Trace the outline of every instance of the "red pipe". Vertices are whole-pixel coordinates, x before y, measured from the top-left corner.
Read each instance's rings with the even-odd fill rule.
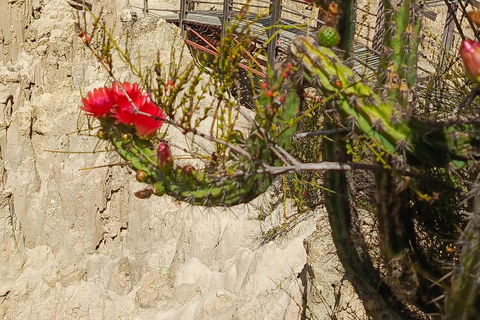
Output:
[[[184,39],[185,43],[205,52],[215,56],[219,53],[199,44],[187,39]],[[239,67],[240,67],[245,70],[251,71],[252,73],[257,75],[263,78],[266,78],[266,74],[257,70],[253,69],[246,65],[242,63],[239,63]]]

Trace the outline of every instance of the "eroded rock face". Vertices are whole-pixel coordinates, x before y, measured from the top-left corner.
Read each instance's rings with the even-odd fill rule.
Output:
[[[142,188],[129,171],[117,165],[121,160],[111,152],[104,152],[106,146],[81,131],[88,125],[84,116],[79,114],[80,93],[104,85],[107,76],[98,63],[84,47],[75,25],[77,19],[74,10],[63,0],[1,1],[0,10],[9,14],[0,23],[0,55],[3,62],[0,66],[0,192],[0,319],[300,319],[305,306],[304,285],[300,277],[308,259],[302,241],[313,232],[318,215],[310,215],[284,236],[262,245],[262,231],[282,223],[283,207],[275,208],[271,204],[277,202],[273,191],[249,205],[228,209],[208,209],[175,203],[167,197],[140,200],[134,197],[133,192]],[[154,60],[159,49],[161,58],[167,65],[172,47],[179,53],[178,29],[164,22],[146,18],[133,23],[133,47],[141,48],[142,58]],[[120,16],[127,3],[103,0],[106,23],[120,25]],[[258,207],[272,215],[264,222],[257,221]],[[131,76],[126,68],[119,68],[118,73],[119,80],[129,80]],[[98,0],[93,10],[98,10]]]

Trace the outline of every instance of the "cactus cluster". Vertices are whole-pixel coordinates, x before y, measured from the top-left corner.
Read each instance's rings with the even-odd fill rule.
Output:
[[[345,172],[326,171],[324,182],[324,198],[337,251],[348,277],[364,300],[367,311],[373,318],[413,319],[416,315],[408,305],[414,305],[424,312],[438,311],[429,301],[438,290],[431,289],[425,278],[440,279],[437,268],[425,269],[426,258],[420,252],[412,216],[422,210],[419,201],[435,202],[435,197],[421,197],[421,183],[413,176],[451,167],[461,168],[480,157],[480,123],[476,120],[432,121],[415,112],[415,89],[418,42],[421,24],[421,5],[415,0],[383,0],[385,28],[376,86],[356,77],[352,69],[330,47],[338,45],[348,58],[352,44],[354,25],[354,1],[346,0],[337,4],[331,1],[328,13],[335,9],[335,22],[320,29],[316,38],[299,36],[291,42],[288,59],[274,69],[268,69],[266,81],[251,80],[251,87],[260,87],[253,98],[254,118],[242,113],[230,91],[237,83],[242,52],[252,43],[247,26],[233,41],[237,25],[227,32],[227,37],[222,39],[218,54],[210,65],[214,79],[212,87],[201,87],[201,75],[195,73],[193,64],[182,71],[174,64],[165,78],[159,62],[146,74],[139,73],[131,63],[132,70],[142,81],[142,85],[115,82],[111,57],[107,57],[107,68],[113,81],[112,86],[94,90],[83,101],[82,109],[90,116],[97,118],[102,126],[97,137],[110,142],[118,153],[136,173],[137,180],[150,185],[137,196],[167,195],[194,205],[215,206],[231,206],[250,201],[267,189],[273,179],[272,167],[299,163],[285,152],[291,149],[292,139],[302,117],[310,116],[313,108],[325,107],[323,118],[324,132],[329,132],[321,147],[324,161],[348,163],[347,140],[364,142],[373,153],[377,165],[372,184],[376,193],[375,216],[384,273],[380,272],[354,223],[356,213],[350,198],[349,177]],[[452,288],[447,294],[445,310],[450,317],[460,308],[467,308],[465,319],[478,315],[478,283],[472,280],[480,269],[477,218],[466,231],[459,267],[452,280]],[[186,135],[207,139],[214,144],[215,153],[199,157],[205,165],[179,163],[166,140],[165,126],[179,130]],[[480,44],[466,41],[462,44],[461,53],[470,80],[479,81]],[[319,103],[299,116],[302,108],[301,98],[306,85],[315,89]],[[248,134],[241,133],[234,125],[239,114],[249,120],[252,126]],[[210,106],[200,107],[198,97],[211,91],[218,100]],[[199,124],[212,118],[210,133],[199,133]],[[98,57],[102,62],[109,50],[102,50]],[[93,35],[86,44],[89,48],[96,39]],[[337,30],[343,35],[340,43]],[[132,62],[127,54],[123,59]],[[103,43],[115,44],[111,39]]]
[[[283,76],[270,86],[265,83],[259,99],[256,121],[260,126],[253,128],[248,138],[239,131],[235,131],[235,137],[230,135],[228,141],[221,145],[229,149],[230,159],[221,165],[212,159],[207,167],[198,169],[189,164],[181,166],[176,165],[169,146],[164,142],[159,140],[157,131],[164,122],[170,122],[160,107],[152,102],[150,94],[142,93],[137,84],[113,84],[112,88],[96,89],[84,99],[82,108],[87,114],[99,119],[102,128],[97,132],[97,137],[111,142],[117,152],[136,172],[137,181],[152,185],[141,195],[150,194],[160,195],[168,194],[176,199],[196,205],[213,206],[219,205],[230,206],[249,201],[265,191],[271,183],[273,176],[264,169],[270,165],[282,163],[271,149],[271,145],[289,150],[292,136],[297,124],[293,121],[299,109],[300,100],[294,91],[287,96],[281,90]],[[287,64],[283,70],[286,75],[290,72],[291,64]]]
[[[84,43],[107,71],[112,81],[112,86],[96,89],[85,97],[81,108],[87,115],[98,119],[100,126],[97,136],[111,143],[117,152],[136,173],[137,180],[150,186],[135,194],[140,197],[168,194],[178,200],[196,205],[213,206],[231,206],[249,201],[265,191],[271,183],[273,176],[269,170],[270,166],[283,165],[285,160],[280,153],[290,150],[292,136],[299,123],[294,120],[300,108],[300,99],[295,91],[287,90],[286,84],[292,70],[292,63],[285,63],[280,68],[278,77],[271,72],[262,84],[254,105],[256,115],[253,119],[241,111],[231,92],[232,88],[236,86],[242,54],[251,41],[248,23],[241,39],[237,37],[235,42],[231,41],[239,26],[239,21],[234,22],[227,32],[218,49],[218,54],[207,67],[212,70],[210,83],[202,84],[203,72],[196,71],[194,61],[182,68],[175,62],[165,69],[158,58],[149,68],[141,69],[134,64],[128,46],[124,48],[117,43],[99,17],[94,17],[93,28],[89,33],[87,26],[82,30],[82,37],[88,36],[90,41]],[[177,160],[171,146],[164,141],[168,135],[168,130],[180,130],[185,136],[193,137],[191,146],[180,151],[189,152],[195,158],[200,158],[203,163],[187,163]],[[120,83],[115,76],[112,52],[117,52],[133,73],[140,80],[140,84]],[[196,149],[195,137],[200,137],[214,144],[214,152],[210,154],[200,154],[186,149]],[[235,127],[239,116],[245,117],[252,125],[251,131],[246,135]],[[201,104],[207,93],[213,94],[218,99],[210,104]],[[211,129],[208,133],[198,131],[199,125],[208,121]]]
[[[291,43],[290,57],[300,73],[296,78],[305,80],[305,84],[316,89],[330,110],[335,110],[341,115],[334,126],[329,116],[324,123],[325,129],[345,126],[350,132],[347,138],[339,131],[324,141],[323,160],[346,162],[346,139],[370,140],[378,163],[391,171],[374,172],[376,197],[376,217],[379,239],[379,247],[386,275],[381,276],[374,266],[365,243],[360,240],[353,221],[356,215],[349,202],[348,176],[341,172],[326,172],[324,181],[326,205],[338,254],[349,278],[364,299],[366,308],[373,300],[377,306],[366,311],[374,318],[411,319],[417,316],[405,306],[413,304],[425,312],[437,312],[443,308],[430,303],[443,293],[441,288],[430,286],[431,277],[439,279],[445,275],[441,267],[428,266],[426,257],[420,252],[414,227],[413,216],[422,206],[419,199],[429,199],[431,208],[435,197],[424,197],[414,186],[422,186],[422,182],[402,182],[401,175],[412,168],[418,172],[426,172],[426,168],[464,167],[469,161],[479,159],[480,127],[477,120],[458,119],[441,123],[425,119],[412,109],[416,105],[415,96],[416,68],[421,17],[421,5],[415,1],[385,1],[385,36],[382,44],[377,86],[359,80],[334,52],[321,42],[309,37],[298,37]],[[464,319],[478,317],[478,286],[470,280],[480,269],[480,262],[474,236],[470,230],[461,258],[461,265],[452,281],[452,289],[447,291],[446,311],[453,320],[459,308],[464,308]],[[462,45],[461,52],[469,78],[474,81],[478,81],[477,45],[466,40]],[[442,196],[454,199],[455,193]],[[349,45],[341,48],[348,51]],[[429,192],[434,193],[438,185]],[[409,191],[406,185],[415,190]]]

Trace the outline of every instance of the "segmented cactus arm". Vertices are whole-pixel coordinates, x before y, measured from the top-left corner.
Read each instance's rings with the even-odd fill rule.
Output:
[[[412,165],[444,166],[453,160],[466,162],[469,158],[478,156],[479,140],[479,126],[475,124],[448,124],[425,122],[412,117],[404,117],[390,104],[383,102],[371,88],[356,78],[352,70],[343,64],[333,51],[328,48],[317,46],[313,38],[307,37],[297,37],[290,46],[290,54],[293,60],[300,66],[299,71],[304,73],[304,78],[323,95],[334,96],[340,112],[346,121],[351,124],[351,130],[361,132],[370,138],[388,154],[395,157],[402,157]]]

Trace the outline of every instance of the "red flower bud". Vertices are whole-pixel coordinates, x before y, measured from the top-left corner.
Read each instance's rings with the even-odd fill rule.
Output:
[[[170,149],[167,143],[163,142],[161,142],[158,147],[157,150],[157,160],[160,167],[165,168],[169,168],[173,166],[173,157]]]
[[[468,39],[464,39],[461,45],[459,53],[462,60],[464,64],[466,74],[469,79],[476,82],[480,84],[480,43]]]

